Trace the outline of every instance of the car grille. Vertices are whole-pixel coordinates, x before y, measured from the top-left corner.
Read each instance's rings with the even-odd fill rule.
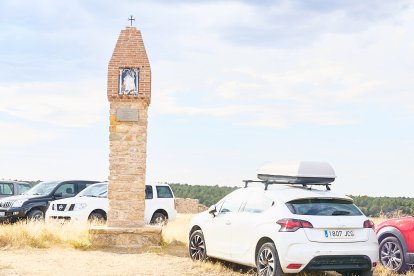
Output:
[[[10,208],[13,204],[13,202],[9,201],[5,201],[7,202],[0,202],[0,208]]]
[[[71,217],[67,216],[52,216],[49,218],[61,220],[65,220],[70,221],[71,219]]]
[[[66,207],[67,204],[56,204],[56,210],[59,211],[64,211]]]
[[[372,265],[369,257],[362,255],[347,255],[343,256],[318,256],[312,259],[305,269],[307,271],[335,270],[370,270]]]

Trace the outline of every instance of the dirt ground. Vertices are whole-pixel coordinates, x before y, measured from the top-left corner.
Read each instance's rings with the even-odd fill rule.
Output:
[[[253,269],[223,262],[211,261],[204,263],[193,262],[188,256],[187,247],[188,224],[192,216],[179,214],[176,220],[163,227],[163,246],[150,248],[141,253],[110,249],[91,249],[88,245],[86,236],[87,228],[74,225],[19,224],[0,227],[0,275],[158,275],[208,275],[238,276],[243,275],[256,275]],[[374,276],[396,276],[380,266],[375,269]],[[339,275],[335,273],[302,273],[301,276]],[[407,275],[414,275],[414,273],[408,273]]]
[[[100,251],[82,251],[74,249],[56,248],[50,248],[46,249],[25,249],[1,250],[0,275],[219,275],[241,275],[233,270],[227,269],[218,264],[207,263],[203,264],[192,262],[187,256],[175,256],[163,253],[144,253],[140,254],[128,253],[120,253]],[[183,255],[179,253],[176,255]]]
[[[220,263],[209,262],[205,263],[193,262],[188,256],[186,243],[188,223],[192,216],[179,214],[176,220],[168,224],[163,230],[164,245],[160,247],[149,248],[140,253],[117,249],[101,249],[97,250],[91,249],[81,250],[72,248],[73,242],[65,242],[66,238],[73,241],[84,240],[83,232],[87,233],[86,227],[73,225],[59,225],[27,224],[0,226],[0,275],[158,275],[222,275],[227,276],[242,275],[238,271],[243,270],[243,274],[247,273],[251,275],[250,268],[240,267],[227,268]],[[46,248],[33,248],[33,246],[40,246]]]

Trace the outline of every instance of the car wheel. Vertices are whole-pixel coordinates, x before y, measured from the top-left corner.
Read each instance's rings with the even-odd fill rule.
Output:
[[[269,242],[262,245],[257,254],[256,259],[257,274],[260,276],[280,276],[287,275],[283,271],[281,267],[277,251],[274,244]]]
[[[93,212],[89,215],[88,219],[89,221],[94,222],[102,223],[106,221],[106,219],[104,215],[102,213],[98,212]]]
[[[43,221],[45,216],[44,217],[44,213],[40,210],[32,210],[28,213],[27,218],[34,221]]]
[[[189,253],[191,258],[196,261],[203,261],[207,259],[206,245],[205,244],[204,236],[201,230],[196,230],[190,235],[189,242]]]
[[[152,224],[163,225],[167,224],[167,219],[165,215],[161,213],[158,212],[154,214],[151,221]]]
[[[404,252],[400,242],[397,238],[393,237],[387,237],[380,243],[379,250],[379,255],[380,261],[386,268],[396,272],[401,273],[406,271],[408,267],[405,261],[404,256]]]

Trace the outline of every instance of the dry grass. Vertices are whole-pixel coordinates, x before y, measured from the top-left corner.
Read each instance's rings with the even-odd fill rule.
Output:
[[[23,248],[28,247],[39,248],[62,247],[72,247],[78,249],[86,249],[90,247],[90,241],[88,231],[89,224],[80,224],[70,223],[62,224],[58,222],[45,223],[37,222],[24,222],[22,221],[14,224],[4,224],[0,226],[0,248]]]
[[[169,223],[164,227],[162,231],[163,239],[167,242],[171,243],[172,242],[177,241],[181,242],[185,244],[188,244],[188,227],[192,217],[195,215],[193,214],[178,214],[175,220]]]
[[[35,270],[37,275],[50,275],[58,273],[62,275],[189,275],[223,275],[227,276],[246,275],[255,275],[252,269],[223,262],[208,262],[204,263],[192,262],[188,256],[187,250],[188,236],[188,225],[193,215],[179,214],[176,220],[163,227],[163,245],[161,249],[142,254],[135,254],[113,251],[97,251],[92,249],[88,232],[90,226],[86,224],[61,223],[48,223],[22,222],[9,225],[0,225],[0,253],[2,257],[2,262],[0,266],[0,275],[32,275]],[[381,266],[375,269],[374,275],[385,276],[397,275],[390,272]],[[339,275],[335,273],[302,273],[301,276]],[[373,218],[372,220],[378,225],[384,218]],[[405,275],[414,276],[411,272]]]

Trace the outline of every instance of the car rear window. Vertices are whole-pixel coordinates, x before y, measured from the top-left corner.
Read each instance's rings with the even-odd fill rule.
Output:
[[[146,185],[145,194],[145,199],[153,199],[153,191],[152,186],[148,185]]]
[[[169,187],[167,186],[156,186],[157,193],[157,197],[160,198],[172,198],[173,196],[171,191]]]
[[[294,214],[300,215],[323,216],[357,216],[362,215],[361,211],[350,201],[341,199],[312,198],[311,198],[309,199],[304,199],[294,200],[287,203],[286,204],[290,211]]]

